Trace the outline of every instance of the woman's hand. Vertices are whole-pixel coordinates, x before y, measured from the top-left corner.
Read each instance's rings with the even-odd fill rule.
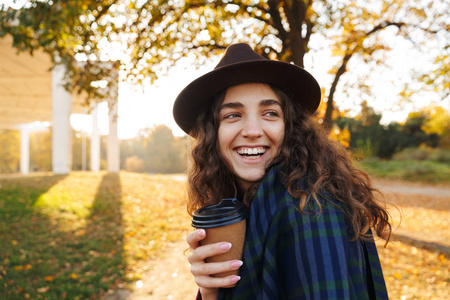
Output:
[[[195,276],[195,281],[200,288],[200,292],[203,300],[212,299],[217,299],[219,288],[229,286],[234,284],[241,279],[239,276],[233,275],[221,278],[209,276],[211,275],[238,269],[242,264],[242,262],[238,260],[234,260],[222,262],[206,263],[204,259],[227,252],[231,248],[232,244],[225,242],[217,243],[201,246],[200,243],[206,236],[205,230],[200,229],[190,233],[187,237],[187,241],[190,247],[190,252],[188,260],[191,265],[191,273]]]

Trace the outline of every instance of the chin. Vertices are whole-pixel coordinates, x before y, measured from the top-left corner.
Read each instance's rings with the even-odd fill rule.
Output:
[[[251,174],[247,174],[243,176],[239,176],[238,174],[239,181],[248,188],[249,186],[254,184],[262,179],[265,173],[264,171],[259,171]]]

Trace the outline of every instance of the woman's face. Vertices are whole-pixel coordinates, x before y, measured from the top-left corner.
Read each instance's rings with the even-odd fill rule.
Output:
[[[219,126],[218,133],[219,151],[225,159],[227,165],[236,176],[239,186],[246,191],[249,186],[262,178],[269,163],[278,155],[284,136],[284,118],[280,99],[267,84],[255,83],[249,83],[231,87],[227,90],[219,111]]]

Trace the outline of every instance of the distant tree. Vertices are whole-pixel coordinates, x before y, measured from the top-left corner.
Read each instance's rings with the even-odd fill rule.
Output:
[[[47,130],[43,131],[39,131],[30,133],[30,163],[32,171],[43,171],[47,172],[52,171],[52,135],[51,130]]]
[[[421,129],[428,135],[434,134],[439,136],[439,147],[446,148],[450,148],[450,113],[442,107],[438,106],[432,106],[425,109],[425,111],[428,117],[426,122],[423,125]]]
[[[139,158],[138,156],[134,155],[135,156],[127,157],[125,160],[125,170],[131,172],[140,172],[144,171],[144,163],[143,159]]]
[[[144,150],[144,142],[142,136],[137,136],[137,137],[124,140],[120,140],[120,157],[121,169],[123,169],[127,170],[126,163],[127,159],[130,157],[137,157],[141,159],[143,158]]]
[[[413,112],[408,115],[408,117],[403,126],[402,130],[405,134],[407,139],[405,143],[406,144],[412,147],[414,147],[424,143],[427,141],[427,137],[426,133],[422,129],[422,128],[426,121],[426,115],[422,112]]]
[[[439,146],[439,136],[437,133],[431,132],[428,134],[424,131],[425,125],[428,121],[428,117],[425,111],[420,111],[416,112],[413,112],[409,114],[407,119],[403,127],[403,131],[406,133],[408,140],[408,146],[412,147],[416,147],[423,144],[428,146],[435,147]]]
[[[367,102],[363,101],[361,107],[361,111],[355,118],[339,117],[336,121],[336,125],[342,130],[348,130],[350,134],[350,142],[349,144],[350,148],[359,150],[359,155],[368,156],[377,155],[379,149],[381,136],[382,136],[382,128],[379,123],[381,116],[375,113],[373,109],[367,105]]]
[[[0,173],[9,173],[18,172],[20,164],[20,133],[16,130],[0,130]]]
[[[448,119],[448,113],[444,110],[436,109],[426,110],[410,113],[404,124],[392,123],[384,127],[380,123],[381,115],[377,114],[364,100],[361,106],[361,112],[354,118],[341,116],[336,119],[336,124],[340,130],[348,130],[350,134],[350,140],[349,147],[355,150],[358,156],[375,156],[389,159],[396,153],[406,148],[416,148],[420,146],[436,147],[441,143],[441,139],[445,139],[442,143],[443,149],[446,142],[447,135],[449,130],[447,125]]]
[[[403,140],[404,136],[402,131],[402,127],[399,123],[393,122],[385,126],[382,127],[382,134],[379,141],[379,146],[376,153],[376,156],[387,159],[391,159],[395,153],[402,150],[406,145]]]
[[[144,157],[145,169],[150,172],[159,173],[175,173],[184,171],[184,165],[181,160],[182,158],[174,136],[173,135],[171,129],[164,125],[160,125],[153,129],[152,133],[149,135],[147,144],[146,144]]]

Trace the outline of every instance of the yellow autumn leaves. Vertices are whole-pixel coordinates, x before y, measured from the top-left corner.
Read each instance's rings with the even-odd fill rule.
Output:
[[[15,266],[14,269],[18,271],[27,270],[31,269],[33,267],[29,264],[22,266],[18,265],[20,266]]]
[[[55,276],[45,276],[44,279],[45,281],[50,282],[54,281],[55,280]],[[69,278],[76,280],[78,277],[75,273],[71,273],[69,276]]]

